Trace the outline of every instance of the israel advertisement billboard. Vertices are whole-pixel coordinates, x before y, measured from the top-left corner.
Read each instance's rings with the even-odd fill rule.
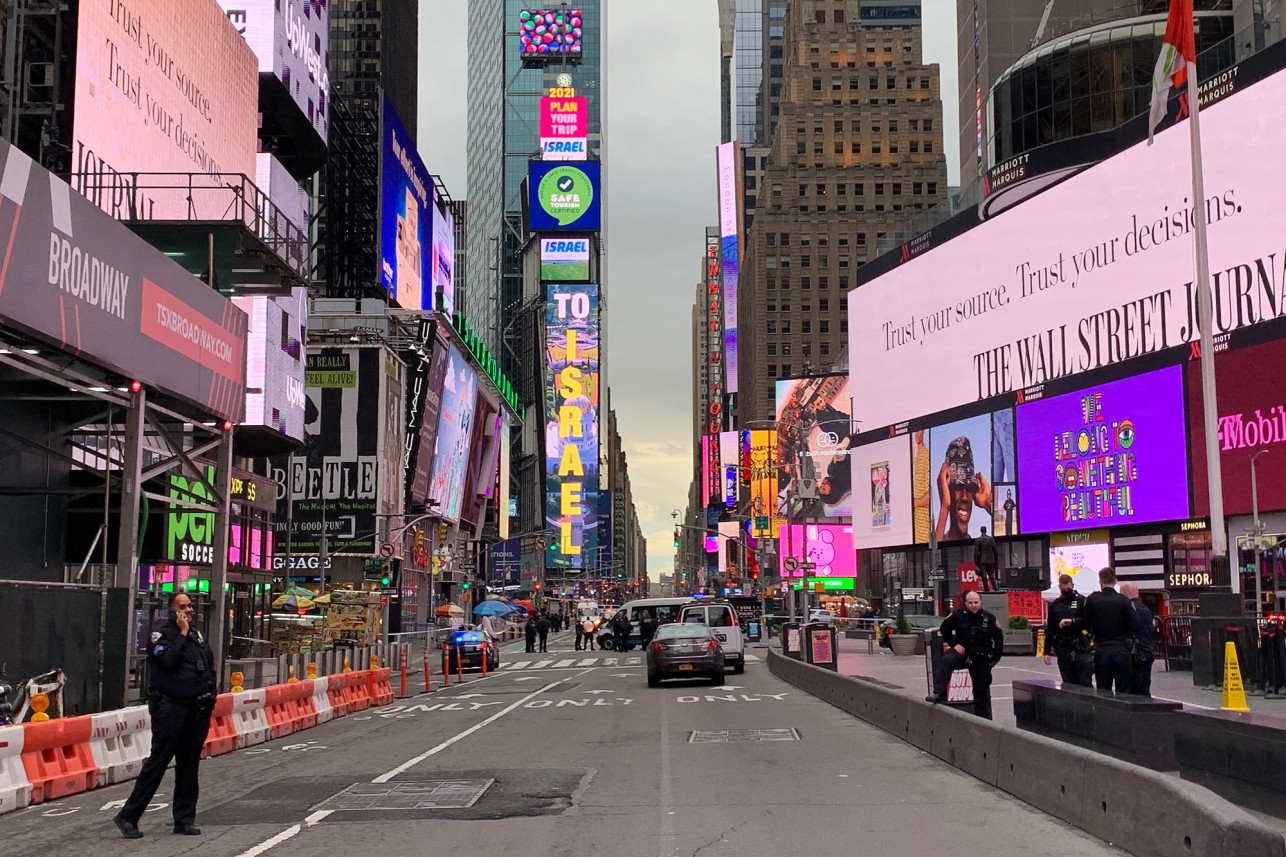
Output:
[[[0,226],[15,251],[0,270],[0,323],[20,329],[69,352],[196,405],[218,419],[240,422],[245,416],[247,316],[227,299],[130,231],[7,142],[0,139]]]
[[[1158,371],[1096,385],[1069,393],[1017,407],[1018,479],[1024,493],[1017,513],[1024,532],[1046,532],[1181,519],[1189,517],[1186,425],[1182,366],[1173,366]]]
[[[478,376],[462,353],[452,345],[445,348],[445,364],[437,431],[434,441],[434,454],[428,497],[437,504],[435,511],[442,517],[456,523],[460,519],[474,426]]]
[[[738,347],[737,296],[739,273],[739,236],[741,229],[741,200],[740,145],[735,142],[721,144],[717,149],[717,160],[723,299],[723,336],[725,392],[738,393]]]
[[[541,238],[540,243],[540,277],[542,281],[559,281],[584,282],[589,278],[590,268],[590,238]]]
[[[596,284],[548,284],[547,289],[546,334],[546,525],[556,533],[554,548],[546,557],[546,568],[563,570],[593,567],[596,541],[599,467],[599,291]]]
[[[584,161],[588,159],[588,99],[583,97],[556,98],[546,97],[540,99],[540,135],[541,159],[547,161]]]
[[[308,303],[307,288],[295,287],[290,296],[275,297],[260,295],[232,298],[233,304],[246,313],[249,321],[246,361],[246,414],[241,426],[264,427],[300,442],[304,440],[305,398],[305,350]]]
[[[600,162],[586,161],[577,164],[533,161],[529,166],[528,182],[529,204],[529,229],[535,232],[564,230],[595,231],[601,229],[600,212]]]
[[[1107,367],[1200,341],[1196,325],[1189,129],[1186,123],[1160,131],[1151,147],[1142,142],[866,282],[849,294],[849,355],[858,419],[864,432]],[[1278,190],[1286,184],[1286,159],[1281,158],[1279,129],[1286,121],[1286,72],[1278,72],[1201,111],[1206,199],[1195,207],[1207,218],[1216,336],[1286,315],[1279,282],[1286,215]]]
[[[794,513],[812,517],[833,517],[853,515],[853,485],[865,483],[862,479],[854,480],[848,461],[851,430],[851,400],[848,375],[831,374],[776,381],[776,411],[778,427],[779,459],[784,483],[797,485],[799,480],[810,481],[816,485],[817,500],[796,499]]]
[[[227,174],[255,177],[259,99],[258,58],[214,0],[139,0],[130,3],[80,2],[76,20],[77,40],[71,171],[79,177],[78,187],[114,216],[125,217],[133,204],[146,220],[193,220],[191,206],[222,213],[228,204],[227,191],[189,194],[185,178],[175,192],[143,189],[130,200],[125,174],[132,172],[196,174],[198,188],[208,179],[210,188],[224,188]]]
[[[226,15],[254,52],[260,73],[271,73],[279,80],[322,141],[328,140],[328,118],[327,107],[329,87],[328,62],[329,32],[328,0],[218,0]]]
[[[403,309],[419,310],[432,305],[432,226],[435,192],[432,179],[421,159],[411,136],[402,123],[389,99],[385,95],[381,115],[382,137],[380,200],[380,259],[379,282],[389,295],[389,299]]]

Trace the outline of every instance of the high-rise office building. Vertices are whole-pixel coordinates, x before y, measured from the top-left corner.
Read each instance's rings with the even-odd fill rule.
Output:
[[[852,3],[819,0],[789,5],[784,23],[784,68],[777,129],[758,189],[757,213],[746,237],[738,302],[740,341],[738,414],[741,422],[774,418],[775,379],[829,369],[840,355],[847,337],[846,292],[857,284],[857,268],[876,253],[879,236],[944,199],[947,191],[938,66],[924,63],[918,4],[862,6],[860,23],[847,20]]]
[[[330,74],[332,83],[352,111],[370,111],[378,116],[382,91],[387,93],[402,122],[413,139],[417,139],[418,25],[419,0],[330,0]]]

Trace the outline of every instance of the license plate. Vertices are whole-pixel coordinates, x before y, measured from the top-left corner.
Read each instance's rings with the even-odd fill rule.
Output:
[[[689,671],[693,669],[693,665],[689,664],[682,664],[678,667],[680,671]]]

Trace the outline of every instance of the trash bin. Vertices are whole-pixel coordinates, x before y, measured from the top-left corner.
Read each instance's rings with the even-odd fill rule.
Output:
[[[797,622],[787,622],[782,624],[782,655],[796,659],[801,659],[801,643],[802,639],[801,624]]]
[[[960,669],[952,673],[947,690],[947,704],[972,711],[973,693],[971,677],[967,669]],[[942,635],[938,629],[926,632],[925,658],[926,670],[927,694],[933,694],[933,678],[943,653]]]
[[[834,629],[824,623],[809,623],[803,627],[804,651],[804,658],[807,663],[835,671],[838,669],[837,660],[838,652],[836,635]]]

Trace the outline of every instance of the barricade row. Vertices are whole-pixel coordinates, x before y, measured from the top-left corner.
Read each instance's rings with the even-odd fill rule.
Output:
[[[0,814],[136,778],[151,749],[151,718],[145,705],[108,712],[0,728]],[[389,667],[338,674],[218,696],[203,751],[203,758],[221,755],[305,730],[335,718],[393,701]]]

